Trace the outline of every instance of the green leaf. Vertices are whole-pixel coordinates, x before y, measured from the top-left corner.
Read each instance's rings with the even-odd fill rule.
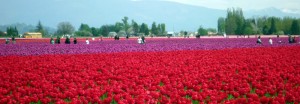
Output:
[[[118,104],[113,98],[110,104]]]
[[[67,98],[63,100],[66,102],[69,103],[71,102],[71,99]]]
[[[192,104],[199,104],[199,101],[197,100],[192,100]]]
[[[165,83],[161,82],[160,81],[159,86],[164,86],[164,84]]]
[[[256,92],[256,88],[252,88],[250,91],[250,93],[256,93],[255,90]]]
[[[227,98],[227,100],[235,99],[234,98],[234,96],[230,94],[229,94]]]
[[[263,96],[268,97],[273,97],[268,93],[267,93]]]
[[[100,100],[105,100],[107,97],[107,92],[103,94],[100,98]]]

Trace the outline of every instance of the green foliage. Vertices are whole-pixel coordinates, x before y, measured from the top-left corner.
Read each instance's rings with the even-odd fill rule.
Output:
[[[105,100],[107,97],[107,92],[103,94],[100,98],[100,100]]]
[[[269,34],[273,34],[277,32],[277,29],[275,25],[275,18],[273,18],[275,17],[271,18],[271,27],[270,27],[268,35]]]
[[[292,35],[299,35],[300,33],[300,29],[299,22],[297,20],[293,20],[291,27],[291,31],[290,29]]]
[[[227,12],[227,16],[225,20],[225,30],[226,34],[241,34],[243,29],[242,28],[244,21],[244,19],[242,9],[238,8],[239,9],[234,9],[235,8],[231,9],[228,9]]]
[[[78,31],[84,31],[91,32],[91,28],[87,25],[89,24],[81,24]]]
[[[6,33],[7,31],[7,36],[16,37],[19,35],[18,31],[16,27],[8,27]]]
[[[266,97],[273,97],[268,93],[267,93],[263,95]]]
[[[139,34],[139,29],[140,31],[139,27],[138,23],[137,23],[133,20],[132,19],[132,23],[133,33],[136,37],[138,32]]]
[[[208,31],[201,26],[200,26],[198,30],[198,35],[205,36],[203,35],[208,35]]]
[[[156,22],[154,22],[152,23],[151,32],[153,34],[158,35],[158,31],[159,32],[156,25]]]
[[[230,94],[227,95],[227,100],[235,99],[234,98],[234,96]]]
[[[69,34],[69,35],[73,34],[73,33],[75,30],[73,26],[72,27],[71,23],[67,22],[60,22],[57,27],[57,33],[60,35],[64,35]]]
[[[113,98],[112,101],[111,100],[110,104],[118,104]]]
[[[225,18],[221,17],[218,19],[218,33],[221,34],[225,33]]]
[[[92,34],[90,32],[86,31],[78,31],[74,33],[77,35],[75,36],[92,36]]]
[[[142,24],[140,27],[140,33],[144,33],[147,37],[149,34],[149,29],[147,24],[143,23]]]
[[[256,93],[255,90],[256,92],[256,88],[252,88],[250,91],[250,93]]]
[[[160,81],[159,86],[164,86],[164,84],[165,83],[161,82]]]
[[[128,21],[128,17],[125,16],[122,20],[123,22],[123,29],[126,33],[127,35],[128,33],[128,29],[130,28],[129,25]]]
[[[36,27],[35,32],[39,32],[43,35],[41,36],[45,36],[48,35],[48,31],[46,31],[40,21],[39,21]]]
[[[67,98],[63,100],[67,103],[70,103],[71,101],[71,99]]]
[[[43,103],[39,100],[38,102],[30,102],[30,104],[41,104]]]
[[[192,104],[200,104],[198,100],[192,100]]]

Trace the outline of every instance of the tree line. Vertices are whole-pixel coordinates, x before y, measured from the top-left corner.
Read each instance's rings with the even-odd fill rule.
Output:
[[[228,34],[243,35],[252,35],[257,34],[272,35],[289,35],[287,34],[295,35],[299,35],[300,33],[300,26],[299,28],[300,19],[298,18],[286,17],[282,18],[276,17],[266,17],[268,16],[261,17],[257,17],[249,18],[245,19],[242,9],[238,8],[237,9],[233,8],[227,10],[227,16],[225,17],[219,17],[218,20],[218,26],[217,26],[219,35],[220,34],[224,34],[224,33]]]
[[[77,31],[76,32],[74,28],[70,23],[66,22],[62,22],[58,24],[58,29],[56,35],[74,34],[77,36],[101,36],[108,37],[110,32],[114,32],[121,36],[138,36],[142,34],[147,36],[149,35],[154,36],[152,35],[158,36],[162,36],[166,35],[166,26],[164,23],[158,24],[156,26],[156,22],[153,22],[152,25],[151,30],[146,23],[143,23],[139,24],[135,21],[133,20],[132,19],[130,23],[128,17],[124,17],[121,21],[123,22],[117,22],[114,24],[103,25],[100,27],[99,28],[95,27],[91,27],[87,24],[82,23]]]

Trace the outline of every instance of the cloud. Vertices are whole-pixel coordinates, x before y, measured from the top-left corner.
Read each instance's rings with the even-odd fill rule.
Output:
[[[282,12],[296,14],[300,14],[300,10],[292,9],[281,9]]]
[[[201,6],[209,8],[225,10],[228,8],[237,7],[241,8],[244,10],[258,10],[267,8],[274,7],[278,9],[283,9],[283,7],[286,12],[296,12],[294,11],[286,11],[289,10],[300,10],[300,1],[298,0],[165,0],[167,1],[174,2],[191,5]]]

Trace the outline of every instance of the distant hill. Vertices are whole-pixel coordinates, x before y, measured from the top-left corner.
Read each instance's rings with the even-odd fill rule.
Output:
[[[16,27],[20,35],[21,34],[22,34],[26,32],[34,32],[36,28],[36,27],[32,25],[28,25],[24,23],[16,23],[14,24],[4,25],[0,25],[0,31],[6,32],[7,27]],[[53,34],[56,30],[56,29],[49,27],[44,27],[44,29],[45,29],[51,34]]]
[[[121,19],[125,16],[129,17],[130,21],[129,22],[133,19],[140,24],[143,22],[147,23],[150,28],[152,23],[152,22],[156,20],[156,23],[165,23],[168,31],[179,31],[181,30],[196,31],[199,27],[201,25],[206,28],[210,27],[215,28],[217,27],[217,19],[220,17],[226,17],[226,10],[220,10],[203,7],[181,4],[173,2],[154,0],[145,0],[141,1],[137,0],[78,0],[75,3],[71,0],[11,0],[5,1],[5,5],[0,6],[0,15],[1,13],[0,25],[18,23],[37,24],[40,19],[43,25],[55,28],[59,22],[68,21],[72,23],[77,29],[81,23],[85,23],[91,26],[95,27],[99,27],[105,24],[113,24],[118,21],[121,22]],[[293,14],[285,13],[277,9],[271,8],[262,10],[248,11],[244,11],[245,17],[262,16],[285,16],[300,17],[300,14]],[[18,8],[11,8],[12,5]]]

